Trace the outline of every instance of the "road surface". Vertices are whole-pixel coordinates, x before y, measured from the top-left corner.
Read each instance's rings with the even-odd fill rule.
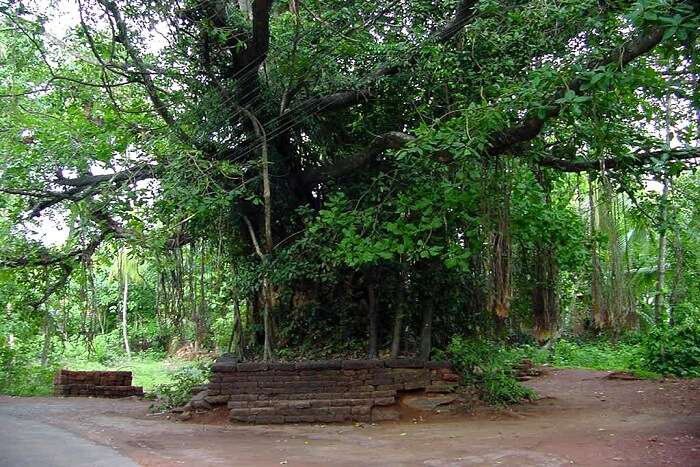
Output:
[[[207,422],[177,422],[162,415],[149,415],[147,401],[82,398],[22,398],[0,397],[0,466],[248,466],[431,466],[435,467],[490,466],[665,466],[700,467],[700,380],[628,381],[605,379],[606,373],[586,370],[551,370],[547,375],[528,382],[542,397],[539,401],[501,410],[480,410],[474,414],[443,421],[409,421],[358,425],[311,425],[255,426]]]

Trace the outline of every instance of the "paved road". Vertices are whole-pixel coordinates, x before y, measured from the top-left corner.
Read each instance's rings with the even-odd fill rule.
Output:
[[[97,444],[79,437],[63,429],[33,420],[17,418],[0,409],[0,467],[36,467],[40,466],[67,467],[135,467],[137,464],[108,447]]]

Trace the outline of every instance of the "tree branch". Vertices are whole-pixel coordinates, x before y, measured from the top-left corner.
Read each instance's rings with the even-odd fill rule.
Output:
[[[370,163],[387,149],[400,149],[416,139],[415,137],[401,132],[389,132],[376,137],[369,146],[359,153],[336,162],[305,170],[301,175],[301,179],[304,184],[311,186],[319,183],[329,178],[338,177],[358,169]]]
[[[389,64],[382,64],[364,80],[365,84],[363,88],[358,90],[343,91],[319,97],[311,98],[301,103],[299,109],[307,113],[330,112],[344,109],[368,100],[372,95],[370,87],[384,77],[394,75],[400,71],[400,66]],[[426,42],[440,44],[450,41],[473,17],[477,0],[461,0],[452,18],[440,29],[432,34]]]
[[[32,189],[0,188],[0,192],[41,199],[32,207],[29,218],[37,217],[46,209],[65,201],[80,201],[94,194],[99,184],[112,183],[116,187],[126,183],[132,183],[154,177],[156,170],[156,166],[145,164],[113,174],[93,175],[85,175],[74,178],[58,178],[50,183],[68,188],[64,191],[38,190]]]
[[[104,240],[111,231],[110,229],[106,228],[101,230],[100,234],[83,248],[76,248],[64,254],[54,254],[43,248],[40,253],[32,256],[28,255],[16,258],[8,259],[0,259],[0,268],[40,267],[64,264],[79,257],[90,257]]]
[[[154,106],[154,109],[163,120],[175,133],[178,138],[183,142],[187,144],[191,144],[192,140],[182,129],[169,111],[167,106],[163,101],[147,67],[140,54],[129,38],[129,32],[125,21],[115,2],[111,0],[97,0],[105,8],[116,24],[118,34],[118,38],[125,48],[129,56],[134,63],[138,71],[147,93]]]
[[[578,95],[581,87],[585,81],[581,78],[574,78],[566,86],[561,88],[547,100],[550,102],[543,115],[530,111],[520,123],[499,132],[491,140],[491,146],[488,152],[489,155],[497,155],[511,150],[515,145],[529,141],[535,138],[543,129],[545,122],[558,116],[562,109],[562,104],[556,104],[557,100],[565,96],[568,91],[573,91]],[[585,68],[592,70],[601,66],[614,65],[619,71],[636,58],[650,51],[661,42],[665,29],[656,27],[645,33],[641,34],[612,51],[600,59],[590,61]]]
[[[46,289],[40,298],[29,305],[35,310],[36,310],[42,305],[56,292],[64,287],[68,281],[74,269],[73,265],[64,263],[60,265],[62,269],[61,275],[57,281]]]
[[[63,261],[58,263],[62,269],[62,273],[58,280],[46,289],[39,300],[31,303],[31,306],[36,310],[50,298],[55,293],[62,289],[67,283],[75,267],[73,263]],[[85,248],[76,253],[74,256],[80,256],[83,261],[87,261],[95,252],[106,236],[107,232],[103,231],[99,236],[88,243]]]
[[[614,170],[642,166],[654,162],[654,159],[662,159],[665,157],[664,163],[694,159],[700,159],[700,147],[669,150],[664,149],[632,153],[627,157],[617,157],[598,160],[573,160],[561,159],[549,156],[538,160],[537,164],[542,166],[549,167],[566,172],[581,172],[599,170]]]
[[[133,182],[155,177],[156,175],[156,166],[149,164],[144,164],[131,169],[127,169],[113,174],[91,175],[86,175],[74,178],[62,178],[53,182],[59,185],[74,187],[82,187],[93,186],[107,182],[118,184],[126,182]]]
[[[529,112],[520,124],[500,131],[491,138],[492,144],[486,155],[493,156],[510,151],[517,145],[531,140],[538,136],[544,126],[545,122],[558,116],[562,109],[562,104],[555,103],[569,90],[579,93],[584,82],[583,78],[574,78],[567,85],[556,92],[548,99],[550,103],[544,116],[540,117],[534,112]],[[359,154],[332,164],[313,169],[309,169],[302,174],[302,180],[309,185],[316,184],[329,177],[336,177],[360,168],[368,163],[386,149],[400,149],[414,138],[403,133],[391,132],[377,138],[366,150]],[[663,38],[664,28],[654,28],[649,31],[638,36],[610,52],[600,59],[592,60],[587,64],[586,69],[594,69],[601,66],[614,65],[619,71],[636,58],[652,50]],[[545,162],[562,169],[567,169],[567,161],[553,159]],[[584,164],[580,163],[580,167],[585,167],[588,161]],[[577,166],[573,164],[572,169]],[[599,164],[599,160],[594,163]]]

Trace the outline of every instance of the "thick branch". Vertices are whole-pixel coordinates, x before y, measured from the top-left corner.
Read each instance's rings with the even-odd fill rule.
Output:
[[[250,44],[248,48],[248,63],[259,64],[263,62],[269,48],[270,34],[269,26],[270,12],[272,4],[272,0],[254,0],[252,7],[253,23],[252,35]]]
[[[304,112],[330,112],[347,108],[365,101],[371,97],[370,87],[382,78],[396,74],[400,71],[400,67],[392,64],[383,64],[364,79],[365,87],[359,90],[343,91],[320,97],[311,98],[303,102],[299,108]],[[442,28],[432,34],[426,42],[439,44],[447,42],[455,36],[473,17],[477,0],[461,0],[452,19],[445,24]]]
[[[95,186],[102,183],[109,182],[120,184],[126,182],[133,182],[142,180],[152,178],[156,175],[156,169],[154,165],[145,164],[134,168],[121,171],[113,174],[93,175],[86,175],[74,178],[60,178],[53,183],[64,186],[77,187]]]
[[[555,103],[569,90],[579,93],[580,89],[584,82],[582,78],[575,78],[569,82],[567,86],[560,89],[549,99],[550,104],[546,111],[544,117],[530,111],[521,123],[497,133],[492,139],[492,145],[487,154],[492,156],[508,152],[517,145],[531,140],[538,136],[547,120],[557,117],[562,109],[562,104]],[[398,149],[406,145],[413,138],[408,135],[402,133],[390,132],[377,138],[368,149],[357,155],[329,165],[307,170],[302,176],[302,180],[308,184],[315,184],[328,177],[336,177],[360,168],[368,163],[384,150],[389,148]],[[652,50],[662,39],[664,30],[660,28],[656,28],[638,36],[607,54],[602,58],[590,61],[585,68],[594,69],[600,66],[615,65],[619,70],[638,57]],[[565,164],[552,160],[551,164]]]
[[[530,111],[522,122],[500,132],[493,137],[491,147],[488,151],[489,155],[497,155],[511,150],[515,145],[529,141],[535,138],[542,130],[546,121],[558,116],[562,109],[562,104],[555,103],[569,91],[574,91],[577,95],[585,81],[580,78],[575,78],[564,87],[560,88],[549,100],[550,103],[543,115]],[[614,65],[619,70],[638,57],[650,51],[662,41],[664,29],[660,28],[654,28],[625,43],[602,58],[589,62],[586,68],[592,70],[601,66]]]
[[[454,17],[439,30],[432,35],[431,38],[435,43],[445,43],[454,37],[472,18],[475,11],[474,7],[478,3],[477,0],[462,0],[456,9]]]
[[[87,198],[95,193],[100,184],[110,183],[117,187],[125,183],[130,183],[154,177],[156,167],[147,164],[113,174],[93,175],[85,175],[74,178],[64,178],[60,177],[50,183],[67,188],[63,191],[40,190],[32,189],[0,188],[0,192],[40,199],[32,208],[29,216],[30,218],[39,216],[44,210],[65,201],[79,201]]]
[[[654,159],[662,159],[666,163],[700,158],[700,148],[695,148],[668,150],[657,150],[633,153],[628,157],[621,157],[609,158],[601,160],[573,160],[561,159],[553,157],[547,157],[540,159],[537,163],[542,166],[550,167],[561,171],[570,172],[579,172],[601,170],[612,170],[643,166],[654,162]]]
[[[82,248],[76,248],[64,254],[53,254],[44,248],[39,254],[31,255],[26,255],[18,258],[4,259],[0,259],[0,268],[40,267],[47,266],[62,265],[78,258],[89,258],[96,250],[108,234],[112,232],[109,228],[104,228],[98,236]]]
[[[400,149],[416,139],[413,136],[399,132],[389,132],[375,138],[373,142],[361,152],[337,162],[305,170],[301,176],[302,182],[310,186],[317,184],[328,178],[342,176],[360,168],[368,164],[374,160],[387,149]]]

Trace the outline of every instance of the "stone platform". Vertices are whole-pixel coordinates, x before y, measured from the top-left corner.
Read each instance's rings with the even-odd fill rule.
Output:
[[[231,421],[260,423],[376,421],[399,418],[398,411],[387,409],[397,404],[397,397],[402,393],[448,393],[454,391],[460,378],[452,369],[449,362],[429,362],[411,359],[392,360],[342,360],[287,363],[242,363],[219,361],[213,365],[211,381],[205,390],[195,395],[183,410],[210,410],[218,406],[227,405]]]

